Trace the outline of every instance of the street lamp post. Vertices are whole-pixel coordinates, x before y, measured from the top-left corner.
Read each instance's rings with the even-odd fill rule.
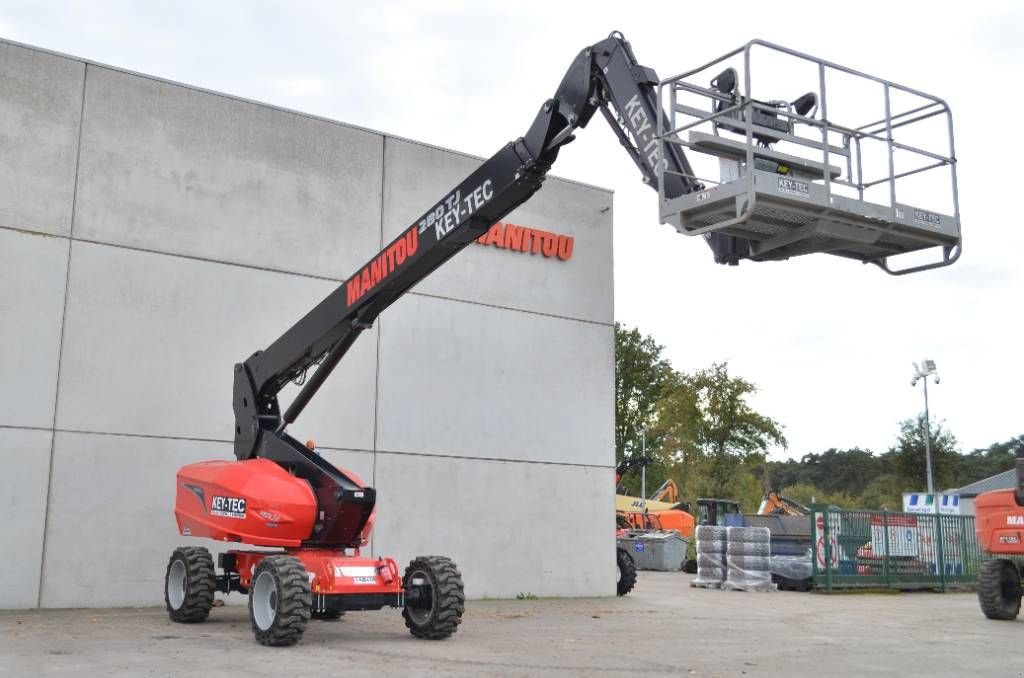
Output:
[[[642,446],[641,457],[643,461],[642,466],[641,488],[642,508],[642,524],[645,529],[647,528],[647,504],[646,481],[646,470],[648,462],[646,454],[646,426],[641,429],[641,444]]]
[[[923,387],[925,407],[925,440],[927,483],[927,491],[932,497],[937,511],[937,501],[935,494],[930,444],[930,424],[928,398],[927,379],[930,376],[934,377],[935,384],[941,383],[933,360],[922,360],[920,364],[914,363],[914,375],[910,385],[915,386],[920,379],[923,383]]]

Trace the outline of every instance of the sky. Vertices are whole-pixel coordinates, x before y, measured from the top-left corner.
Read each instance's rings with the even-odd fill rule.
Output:
[[[912,363],[927,358],[936,361],[942,382],[929,388],[931,414],[957,437],[964,452],[1024,433],[1023,274],[1018,258],[1024,254],[1024,223],[1019,206],[1023,147],[1017,126],[1024,101],[1019,84],[1024,66],[1024,5],[1012,3],[872,2],[842,3],[753,3],[715,3],[507,2],[436,0],[429,2],[201,2],[149,3],[105,1],[63,2],[0,0],[0,37],[75,56],[309,113],[485,157],[522,134],[580,49],[619,29],[629,40],[639,61],[665,77],[694,68],[757,37],[943,97],[954,113],[964,254],[952,267],[895,278],[875,267],[821,254],[780,262],[717,266],[704,243],[659,223],[656,199],[599,115],[560,156],[552,174],[612,189],[614,196],[615,318],[655,337],[676,369],[694,370],[727,360],[732,372],[757,384],[753,406],[784,424],[789,446],[771,451],[773,460],[853,446],[884,452],[895,442],[900,422],[923,411],[922,387],[911,388]],[[792,98],[810,88],[777,74],[778,98]]]

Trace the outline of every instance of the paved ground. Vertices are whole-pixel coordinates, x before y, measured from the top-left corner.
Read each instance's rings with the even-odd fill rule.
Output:
[[[822,595],[785,592],[746,593],[689,588],[688,574],[643,572],[635,593],[620,599],[470,601],[461,630],[450,641],[417,641],[407,634],[397,610],[351,614],[338,622],[312,622],[299,646],[280,649],[265,648],[252,641],[245,607],[230,606],[214,609],[210,621],[199,625],[171,625],[162,609],[136,609],[0,612],[0,676],[162,676],[195,675],[207,678],[250,676],[454,675],[475,676],[621,675],[638,674],[714,676],[781,676],[952,675],[1020,676],[1024,670],[1024,622],[992,622],[981,617],[974,594]]]

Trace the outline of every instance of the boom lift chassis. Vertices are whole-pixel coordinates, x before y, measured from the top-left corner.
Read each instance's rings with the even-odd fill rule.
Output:
[[[865,238],[856,229],[890,232],[905,225],[893,211],[875,210],[862,200],[822,205],[819,184],[836,185],[836,175],[816,176],[814,163],[799,165],[807,192],[802,199],[776,201],[768,218],[758,206],[771,202],[760,193],[762,175],[790,178],[780,162],[766,170],[761,161],[777,159],[768,148],[754,148],[753,141],[793,141],[794,124],[823,125],[800,110],[751,99],[749,76],[744,96],[713,87],[697,87],[713,104],[698,116],[715,127],[716,145],[679,139],[675,118],[681,104],[672,104],[667,116],[658,97],[663,90],[688,91],[681,77],[661,82],[653,70],[639,64],[621,33],[615,33],[578,53],[553,96],[543,104],[525,135],[507,144],[411,224],[398,237],[263,351],[256,352],[234,368],[235,461],[210,461],[186,465],[178,471],[175,514],[180,534],[284,550],[231,550],[219,555],[220,575],[204,547],[179,547],[170,557],[165,582],[165,604],[173,622],[198,622],[207,619],[215,591],[247,593],[252,628],[258,643],[289,646],[300,639],[310,618],[335,619],[346,611],[399,607],[413,636],[434,639],[449,637],[461,622],[464,606],[463,580],[453,560],[439,556],[417,557],[402,574],[392,558],[361,556],[374,524],[376,492],[353,473],[338,469],[286,432],[362,332],[397,299],[539,190],[561,148],[600,111],[650,187],[658,189],[663,220],[690,235],[703,234],[719,264],[822,251],[878,263],[879,251],[859,246]],[[743,190],[722,184],[710,189],[689,164],[682,148],[731,156],[732,170]],[[957,214],[942,218],[939,229],[916,231],[896,242],[905,251],[960,243]],[[788,220],[809,211],[821,216],[820,224],[810,231],[781,224],[778,233],[767,233],[749,224]],[[303,386],[283,414],[278,401],[279,391],[292,380]],[[783,234],[788,243],[808,240],[799,248],[780,249],[764,243]],[[828,134],[838,128],[829,121],[818,145],[828,166]],[[870,224],[845,227],[857,210],[871,213]],[[734,217],[706,216],[725,202],[738,212]],[[831,235],[828,244],[814,239],[823,228]],[[727,140],[721,133],[736,135],[745,131],[745,141]],[[885,121],[891,141],[892,116]],[[855,243],[848,247],[834,247],[837,241]],[[942,161],[953,167],[952,153]]]

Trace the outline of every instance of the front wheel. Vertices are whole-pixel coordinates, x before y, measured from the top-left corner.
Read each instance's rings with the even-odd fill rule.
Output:
[[[635,562],[632,557],[625,549],[617,547],[616,551],[617,569],[617,595],[622,596],[627,594],[634,588],[637,576]]]
[[[981,608],[987,619],[1012,620],[1018,616],[1021,605],[1022,592],[1020,575],[1016,565],[1011,560],[987,560],[982,564],[977,583],[977,594]]]
[[[255,570],[249,590],[249,608],[251,625],[256,639],[260,644],[271,646],[282,646],[293,645],[301,639],[311,615],[311,594],[309,580],[306,569],[299,559],[284,554],[264,557]]]
[[[178,547],[172,554],[168,564],[165,576],[165,605],[171,620],[178,623],[197,623],[206,620],[212,607],[216,585],[216,579],[212,557],[205,547]]]
[[[402,611],[406,626],[414,637],[436,640],[449,637],[456,632],[461,622],[465,603],[464,588],[461,574],[452,560],[442,556],[422,556],[414,559],[406,569],[403,580],[405,595],[405,605]]]

